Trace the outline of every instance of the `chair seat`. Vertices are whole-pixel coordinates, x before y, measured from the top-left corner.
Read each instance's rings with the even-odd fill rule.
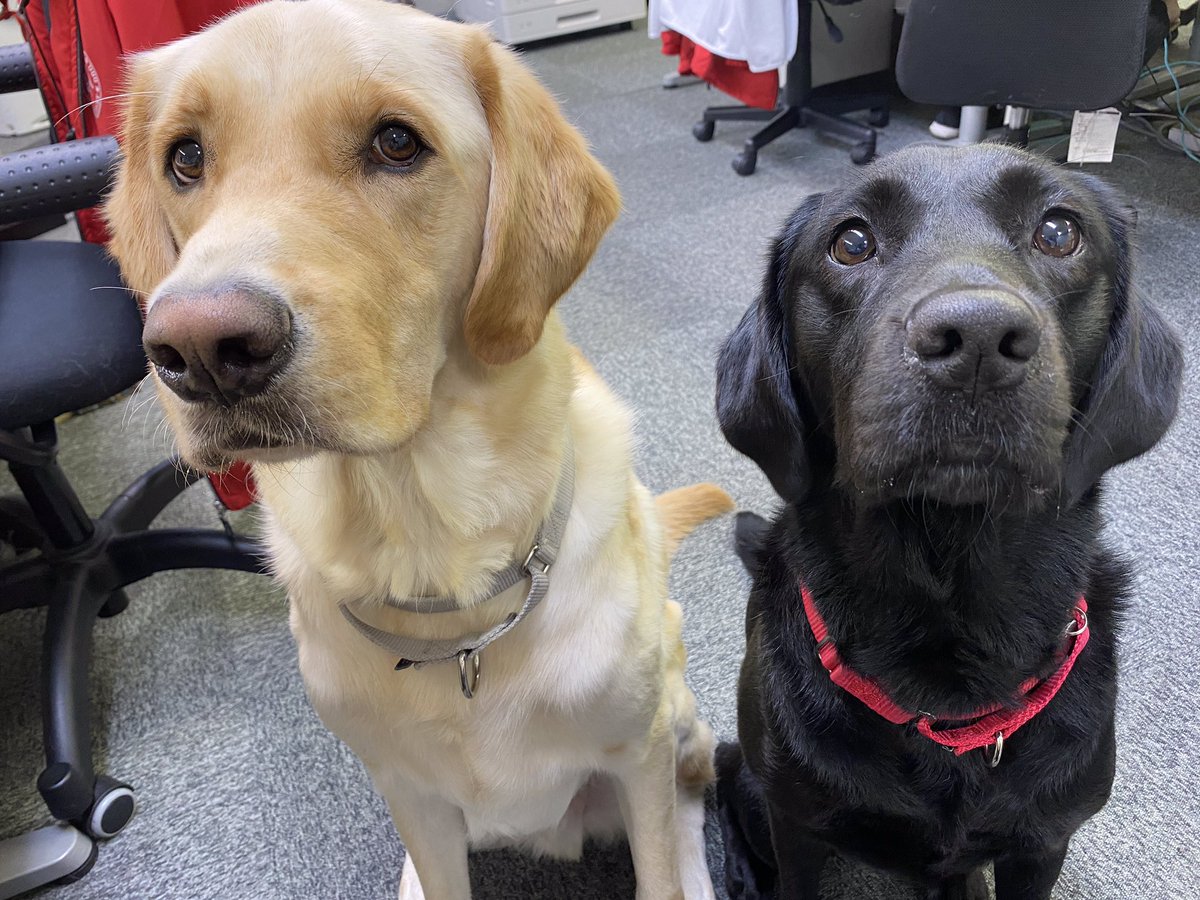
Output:
[[[118,270],[99,245],[45,241],[0,242],[0,428],[13,429],[48,421],[58,415],[97,403],[132,386],[146,374],[147,366],[141,342],[142,324],[137,304],[127,291],[110,289],[122,285]]]

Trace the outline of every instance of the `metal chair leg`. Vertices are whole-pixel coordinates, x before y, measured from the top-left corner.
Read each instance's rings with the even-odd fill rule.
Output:
[[[97,857],[96,844],[81,832],[70,825],[60,823],[0,841],[0,900],[4,900],[52,883],[66,883],[83,877],[91,868]]]

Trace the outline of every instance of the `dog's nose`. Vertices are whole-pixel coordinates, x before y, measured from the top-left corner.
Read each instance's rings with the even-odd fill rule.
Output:
[[[161,295],[148,311],[143,332],[144,349],[162,381],[179,396],[190,401],[214,401],[226,406],[261,392],[270,380],[287,362],[291,351],[292,319],[287,305],[279,298],[263,291],[239,288],[207,293],[182,293]]]
[[[1025,300],[1006,292],[977,290],[933,295],[918,301],[906,320],[906,341],[922,368],[934,382],[945,388],[971,391],[1000,389],[1015,386],[1024,378],[1028,363],[1037,352],[1040,341],[1040,328],[1036,314]]]

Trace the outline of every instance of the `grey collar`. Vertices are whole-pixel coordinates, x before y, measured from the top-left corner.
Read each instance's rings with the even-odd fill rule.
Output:
[[[343,601],[338,605],[344,617],[362,636],[400,659],[395,666],[397,671],[430,663],[457,660],[462,694],[469,699],[473,697],[480,678],[480,651],[515,627],[538,606],[548,593],[550,569],[557,557],[573,501],[574,477],[574,449],[568,436],[562,470],[551,513],[539,528],[529,553],[522,560],[515,560],[493,577],[488,594],[476,603],[464,606],[456,598],[419,596],[402,598],[386,596],[381,601],[388,606],[408,612],[436,614],[476,607],[498,596],[527,578],[531,581],[528,594],[522,607],[489,630],[449,639],[422,639],[389,632],[366,623],[351,609],[365,601]]]

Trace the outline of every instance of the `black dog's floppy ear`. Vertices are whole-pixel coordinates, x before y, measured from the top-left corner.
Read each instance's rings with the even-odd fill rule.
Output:
[[[725,437],[734,448],[750,458],[764,471],[777,493],[787,501],[802,499],[811,478],[804,438],[805,427],[794,385],[794,365],[789,303],[792,283],[792,257],[804,225],[821,204],[821,195],[813,195],[795,212],[772,244],[770,259],[761,294],[723,344],[718,358],[716,401],[718,419]]]
[[[1180,340],[1158,311],[1130,287],[1130,237],[1131,217],[1113,209],[1108,216],[1116,247],[1117,271],[1113,286],[1115,301],[1106,344],[1088,392],[1080,403],[1066,453],[1063,488],[1066,505],[1071,505],[1088,492],[1108,469],[1148,451],[1165,433],[1176,414],[1182,379],[1183,358]]]

